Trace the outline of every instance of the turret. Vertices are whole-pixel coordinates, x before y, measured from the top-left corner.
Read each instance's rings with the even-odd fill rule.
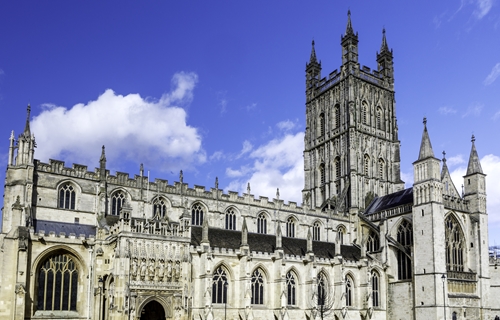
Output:
[[[15,163],[16,166],[23,165],[34,165],[34,149],[36,146],[35,139],[34,135],[31,134],[29,121],[31,108],[28,103],[26,122],[24,132],[19,135],[18,140],[18,144],[17,149],[18,147],[17,155]]]
[[[321,78],[321,63],[317,59],[315,49],[315,43],[313,39],[312,43],[312,47],[311,52],[310,59],[308,63],[306,63],[306,96],[308,100],[313,98],[314,90],[317,86]]]
[[[464,177],[464,195],[465,199],[471,201],[469,206],[472,213],[486,213],[486,200],[485,179],[486,175],[483,173],[482,169],[475,145],[475,139],[474,134],[471,139],[472,144],[468,164],[466,175]]]
[[[105,151],[105,147],[103,144],[102,149],[101,156],[99,161],[100,165],[100,172],[99,170],[100,176],[100,181],[102,182],[106,180],[106,160]]]
[[[393,51],[389,49],[386,38],[386,32],[383,28],[383,34],[381,47],[380,51],[377,55],[378,71],[388,83],[392,85],[394,82],[393,58]]]
[[[342,53],[342,65],[349,63],[347,62],[351,62],[358,63],[358,34],[354,33],[351,20],[351,14],[349,9],[348,14],[348,18],[345,35],[341,37]]]

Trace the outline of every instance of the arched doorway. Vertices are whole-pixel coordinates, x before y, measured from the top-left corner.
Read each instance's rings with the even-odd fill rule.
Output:
[[[158,302],[154,300],[146,304],[143,308],[141,312],[141,316],[140,319],[143,320],[166,320],[165,311],[162,305]]]

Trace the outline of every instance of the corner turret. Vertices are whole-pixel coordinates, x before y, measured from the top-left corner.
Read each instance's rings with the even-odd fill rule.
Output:
[[[341,37],[341,43],[343,52],[342,53],[342,65],[349,63],[347,62],[351,62],[358,63],[358,34],[354,33],[351,20],[351,14],[349,9],[348,14],[348,18],[345,35]]]
[[[321,63],[317,59],[315,49],[315,43],[313,39],[311,53],[309,63],[306,63],[306,96],[308,100],[312,99],[314,96],[314,91],[318,84],[321,78]]]
[[[24,132],[19,135],[17,142],[17,150],[18,148],[17,155],[15,161],[15,165],[19,166],[20,165],[34,165],[34,149],[36,146],[35,139],[34,135],[31,134],[29,121],[31,108],[28,103],[27,110],[27,114],[25,127]]]
[[[382,42],[381,46],[380,53],[377,53],[377,57],[378,69],[379,74],[392,86],[394,82],[393,56],[393,51],[389,49],[386,38],[386,32],[384,27],[383,32]]]

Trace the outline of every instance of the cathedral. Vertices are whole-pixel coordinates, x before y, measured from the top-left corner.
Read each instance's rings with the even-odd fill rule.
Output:
[[[437,158],[431,145],[431,133],[424,118],[420,146],[414,146],[414,185],[406,189],[400,173],[400,145],[395,104],[393,51],[389,48],[384,29],[380,49],[376,56],[377,67],[372,70],[358,63],[358,35],[354,30],[349,12],[345,32],[341,38],[341,67],[324,77],[313,44],[305,70],[306,120],[304,151],[304,185],[301,204],[282,201],[277,191],[275,199],[253,196],[249,184],[246,193],[224,192],[215,180],[214,187],[189,186],[180,174],[178,181],[150,180],[141,164],[138,174],[114,173],[107,167],[105,147],[96,151],[95,170],[79,164],[69,166],[62,161],[51,160],[47,163],[36,160],[34,135],[31,131],[29,106],[24,130],[17,138],[11,133],[7,163],[0,240],[0,319],[184,320],[319,319],[427,320],[432,319],[493,319],[500,314],[500,276],[495,259],[489,257],[485,178],[472,136],[468,166],[463,178],[463,189],[459,193],[452,180],[444,158]]]

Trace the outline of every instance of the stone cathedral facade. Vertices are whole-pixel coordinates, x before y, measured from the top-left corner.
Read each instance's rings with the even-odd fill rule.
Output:
[[[313,43],[310,59],[306,66],[306,118],[303,203],[285,202],[281,198],[254,197],[249,186],[246,193],[222,192],[216,180],[214,187],[189,186],[180,174],[178,181],[148,180],[141,165],[138,174],[112,173],[106,165],[105,149],[96,152],[96,170],[77,164],[68,167],[63,161],[54,160],[44,163],[35,159],[35,138],[30,129],[29,107],[24,131],[16,138],[11,134],[4,193],[0,242],[0,319],[92,319],[96,320],[193,319],[335,319],[493,319],[500,311],[500,273],[488,253],[488,222],[485,178],[473,140],[462,192],[453,185],[445,160],[436,159],[425,119],[420,147],[415,145],[414,185],[406,190],[400,175],[400,143],[398,139],[394,85],[393,52],[389,49],[384,30],[376,70],[358,64],[358,35],[354,31],[349,13],[345,34],[341,38],[342,66],[323,78]]]

